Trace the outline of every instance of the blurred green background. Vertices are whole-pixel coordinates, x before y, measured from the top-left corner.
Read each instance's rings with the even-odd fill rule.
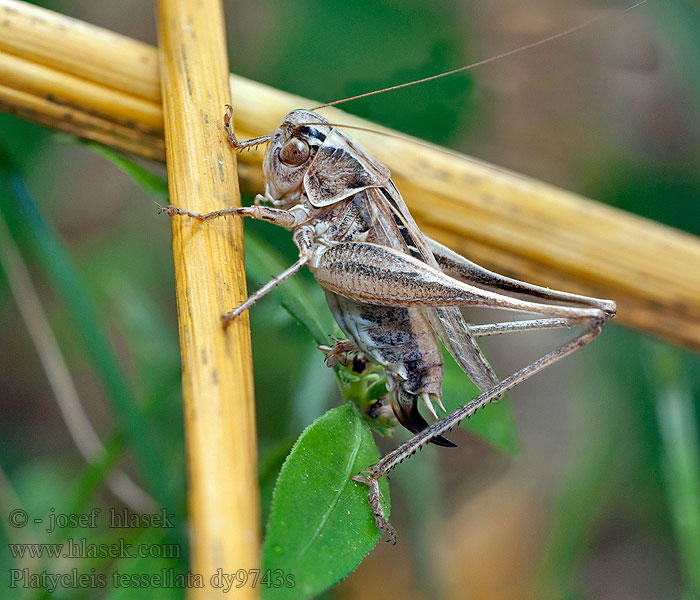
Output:
[[[64,570],[141,572],[171,566],[186,570],[185,490],[178,347],[169,222],[156,214],[154,199],[102,156],[39,127],[0,114],[0,208],[17,248],[33,279],[77,394],[107,451],[89,468],[71,437],[3,270],[0,276],[0,397],[1,401],[0,506],[2,513],[0,569]],[[393,522],[402,536],[398,546],[379,545],[358,570],[327,597],[364,598],[380,590],[383,598],[592,598],[613,599],[700,598],[700,475],[699,444],[700,362],[698,355],[612,324],[594,344],[515,390],[511,397],[520,439],[518,453],[509,457],[466,432],[456,432],[457,451],[429,448],[392,475]],[[700,236],[700,45],[700,5],[689,0],[651,1],[633,12],[610,17],[575,35],[461,75],[344,105],[343,109]],[[300,0],[294,2],[246,0],[226,3],[231,71],[310,98],[327,101],[429,75],[478,60],[563,30],[622,3],[540,0],[459,2]],[[313,342],[270,295],[251,312],[254,349],[263,505],[264,513],[279,462],[304,426],[339,400],[335,384]],[[60,540],[37,529],[12,529],[5,516],[19,506],[31,515],[130,506],[147,510],[152,497],[175,514],[179,526],[165,536],[146,529],[126,532],[138,544],[179,544],[183,557],[121,561],[91,560],[69,563],[12,558],[6,550],[8,542]],[[151,2],[52,1],[38,4],[154,44],[156,40]],[[563,339],[560,334],[539,334],[486,346],[498,373],[505,376]],[[287,233],[261,223],[245,223],[291,263],[296,252]],[[181,597],[178,590],[149,590],[142,597]],[[406,437],[399,432],[379,443],[385,451]],[[120,425],[143,433],[135,448]],[[89,541],[111,541],[115,533],[99,529]],[[55,597],[86,597],[85,590],[62,590]],[[136,468],[135,456],[148,457],[145,469]],[[3,597],[21,596],[3,583]],[[133,589],[108,594],[134,597]]]

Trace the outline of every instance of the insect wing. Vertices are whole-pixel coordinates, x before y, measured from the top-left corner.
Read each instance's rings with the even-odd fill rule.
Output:
[[[304,188],[310,203],[317,208],[334,204],[368,188],[385,185],[390,179],[390,170],[370,155],[342,132],[334,128],[330,132],[319,149],[304,178]]]
[[[486,391],[498,383],[498,378],[471,334],[459,307],[424,308],[433,328],[457,363],[481,391]],[[438,263],[429,248],[426,239],[420,231],[407,208],[403,199],[391,180],[382,188],[370,188],[366,192],[372,200],[378,217],[377,222],[390,223],[398,235],[387,235],[388,239],[397,240],[392,246],[405,252],[439,270]]]

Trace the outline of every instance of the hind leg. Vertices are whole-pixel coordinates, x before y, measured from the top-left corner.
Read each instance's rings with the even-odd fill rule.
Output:
[[[478,396],[456,411],[424,428],[412,438],[382,458],[374,465],[352,478],[369,486],[368,500],[377,526],[390,535],[391,539],[395,542],[396,534],[385,518],[380,502],[378,480],[387,474],[404,460],[408,458],[425,445],[457,425],[463,420],[468,418],[480,408],[500,397],[506,392],[548,366],[571,354],[589,343],[600,334],[602,324],[605,319],[601,312],[600,319],[591,319],[586,330],[580,335],[557,349],[552,351],[503,380],[492,388]]]

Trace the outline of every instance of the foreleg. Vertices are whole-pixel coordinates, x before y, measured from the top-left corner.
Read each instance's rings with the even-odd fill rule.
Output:
[[[171,216],[185,216],[196,219],[203,222],[226,216],[235,216],[248,217],[269,222],[287,229],[292,229],[301,224],[305,221],[307,217],[306,213],[293,210],[284,210],[276,208],[259,205],[229,208],[202,214],[169,205],[160,209],[160,213],[164,212]]]
[[[222,217],[234,215],[245,216],[270,222],[288,229],[295,229],[294,240],[300,251],[300,258],[292,265],[282,273],[264,285],[237,307],[231,311],[221,316],[221,320],[224,327],[228,325],[244,311],[249,308],[258,300],[308,263],[310,258],[312,246],[311,232],[308,226],[302,225],[308,219],[308,212],[301,206],[286,210],[258,205],[246,207],[237,207],[201,214],[183,209],[171,205],[161,208],[160,212],[165,212],[171,216],[186,216],[203,222]]]

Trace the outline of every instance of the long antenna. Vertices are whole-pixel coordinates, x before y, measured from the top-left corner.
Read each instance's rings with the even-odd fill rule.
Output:
[[[512,55],[550,42],[569,35],[589,26],[607,16],[606,14],[599,14],[599,15],[568,29],[539,40],[474,63],[438,74],[421,79],[392,86],[382,89],[326,103],[312,108],[313,111],[347,102],[407,87],[434,80],[478,67]],[[634,9],[647,2],[647,0],[641,0],[633,5],[621,10],[620,15]]]

